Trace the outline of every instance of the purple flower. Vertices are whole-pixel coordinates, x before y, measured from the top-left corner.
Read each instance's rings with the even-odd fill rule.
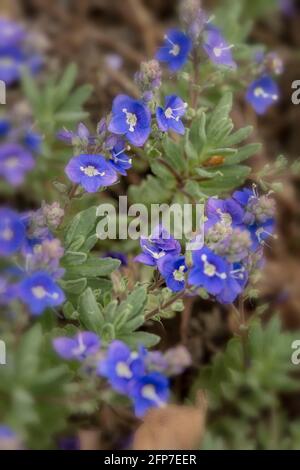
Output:
[[[206,204],[205,211],[206,216],[205,229],[206,231],[215,225],[215,224],[220,223],[230,226],[237,226],[243,223],[243,218],[244,212],[241,206],[234,200],[230,198],[223,200],[211,197],[208,200]]]
[[[237,201],[243,206],[244,210],[243,223],[247,225],[251,225],[257,223],[264,223],[271,219],[273,219],[275,214],[275,201],[267,195],[258,196],[255,187],[252,191],[245,187],[242,191],[237,191],[233,194],[233,198]]]
[[[135,261],[151,266],[156,266],[158,261],[163,257],[168,254],[175,256],[179,255],[181,251],[181,247],[179,242],[172,237],[161,225],[158,225],[150,237],[141,237],[140,241],[140,245],[143,252],[134,259]]]
[[[15,212],[9,209],[1,208],[0,211],[0,256],[9,256],[17,252],[21,247],[25,239],[25,227],[19,215]]]
[[[106,377],[113,388],[123,394],[128,394],[130,386],[135,379],[145,373],[145,368],[143,359],[136,353],[132,353],[130,349],[122,342],[118,340],[114,340],[109,346],[106,357],[105,359],[100,361],[98,368],[99,375]]]
[[[138,147],[143,146],[148,138],[151,131],[151,114],[149,110],[142,101],[136,100],[126,95],[118,95],[114,100],[112,110],[112,117],[108,128],[110,132],[119,135],[125,135],[129,142]]]
[[[4,81],[8,86],[13,84],[19,80],[22,72],[22,68],[26,68],[33,74],[37,72],[41,68],[42,62],[41,58],[39,56],[26,53],[20,49],[14,48],[6,48],[4,49],[0,49],[0,80]]]
[[[203,46],[205,51],[213,63],[217,65],[222,65],[234,69],[237,67],[232,57],[231,50],[234,46],[228,44],[222,35],[219,29],[214,26],[208,25],[205,35],[205,42]]]
[[[229,267],[228,263],[219,256],[214,254],[209,248],[205,247],[200,250],[192,252],[193,265],[189,274],[189,282],[193,285],[204,288],[209,293],[213,295],[219,294],[224,288],[227,281]]]
[[[278,6],[280,10],[284,15],[292,17],[296,10],[296,7],[295,0],[278,0]]]
[[[225,284],[222,290],[215,298],[222,304],[233,303],[238,296],[243,290],[248,280],[248,274],[244,266],[240,264],[236,263],[231,266]]]
[[[265,75],[251,83],[247,91],[246,96],[246,101],[252,106],[256,113],[260,115],[265,114],[269,107],[273,104],[278,101],[279,97],[279,89],[277,83],[269,76]]]
[[[65,298],[64,294],[60,287],[56,284],[48,273],[41,271],[33,274],[27,277],[19,283],[18,293],[20,298],[28,307],[33,315],[41,315],[45,309],[49,307],[55,307],[60,305],[64,302]]]
[[[165,376],[158,372],[151,372],[146,375],[139,377],[132,385],[130,391],[130,395],[134,402],[135,414],[139,417],[143,417],[150,408],[155,407],[161,407],[165,405],[169,397],[170,392],[169,389],[169,381]]]
[[[53,340],[53,346],[58,355],[67,360],[71,360],[75,359],[79,361],[83,361],[88,357],[97,353],[99,349],[101,344],[98,335],[92,332],[80,332],[72,338],[68,337],[58,337]]]
[[[12,47],[18,45],[25,39],[26,35],[25,29],[21,24],[17,23],[5,18],[0,18],[0,49]]]
[[[115,171],[126,177],[127,174],[127,170],[132,167],[132,159],[125,153],[128,148],[124,140],[118,138],[112,148],[110,149],[111,157],[109,160],[109,162]]]
[[[275,222],[272,218],[264,223],[260,224],[256,224],[248,226],[248,229],[251,235],[252,243],[252,248],[255,252],[260,246],[262,246],[266,245],[266,239],[267,241],[270,237],[274,237],[273,232],[274,234],[275,226]]]
[[[183,135],[185,131],[185,128],[180,118],[185,114],[187,108],[187,104],[182,99],[175,95],[171,95],[166,97],[165,102],[165,108],[158,107],[156,112],[156,116],[159,128],[164,132],[171,130],[179,134]]]
[[[96,138],[91,135],[89,130],[83,123],[79,123],[76,132],[65,129],[62,130],[57,133],[57,138],[62,141],[68,144],[73,145],[85,145],[83,146],[91,145],[95,143],[95,139]]]
[[[11,302],[16,296],[16,289],[15,285],[11,284],[10,283],[8,279],[1,273],[0,276],[0,305],[9,305]]]
[[[185,273],[187,269],[184,256],[176,257],[170,255],[166,255],[158,261],[157,265],[159,270],[161,274],[164,278],[166,282],[167,287],[174,292],[180,291],[185,288]]]
[[[30,130],[29,130],[27,131],[26,131],[24,136],[23,138],[23,142],[27,149],[34,153],[39,153],[41,150],[42,139],[41,135],[37,133]]]
[[[11,128],[11,123],[6,119],[0,118],[0,138],[6,137],[9,132]]]
[[[18,186],[23,183],[26,173],[33,169],[35,161],[31,153],[26,150],[25,148],[18,144],[5,144],[0,147],[0,175],[9,183],[13,186]]]
[[[170,29],[165,36],[165,41],[163,45],[157,52],[155,58],[160,61],[168,64],[170,71],[175,72],[182,68],[188,60],[188,57],[192,47],[192,42],[190,38],[180,30]]]
[[[118,259],[120,262],[121,260],[121,266],[127,266],[128,264],[128,259],[126,255],[120,252],[113,251],[109,251],[105,253],[104,258],[111,257],[109,258]]]
[[[115,171],[102,155],[96,155],[82,154],[72,158],[66,168],[65,171],[70,180],[75,183],[80,184],[87,192],[92,193],[96,192],[103,187],[109,186],[116,182],[118,178]]]

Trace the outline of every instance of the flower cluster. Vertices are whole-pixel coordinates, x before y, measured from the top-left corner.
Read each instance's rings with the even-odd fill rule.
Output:
[[[135,258],[135,261],[151,266],[157,267],[165,281],[168,288],[175,292],[182,291],[188,286],[205,289],[207,293],[213,296],[222,304],[232,303],[243,290],[247,283],[249,278],[262,263],[263,255],[262,251],[267,239],[273,234],[275,225],[274,221],[275,205],[274,200],[267,195],[259,196],[255,188],[251,190],[246,188],[234,193],[232,198],[226,199],[209,198],[206,204],[204,229],[205,233],[205,246],[199,250],[192,251],[192,266],[188,269],[188,264],[181,252],[180,244],[164,229],[160,226],[156,229],[155,233],[148,238],[142,237],[140,242],[143,252]]]
[[[42,140],[40,135],[32,130],[29,125],[17,126],[13,126],[12,122],[8,119],[2,118],[0,120],[0,177],[13,186],[18,186],[22,184],[28,172],[29,172],[34,168],[36,155],[40,153]]]
[[[117,340],[111,342],[105,351],[101,351],[101,342],[97,334],[88,331],[79,333],[72,337],[58,337],[53,340],[53,346],[58,355],[66,360],[76,360],[82,362],[88,359],[93,360],[95,364],[96,374],[107,379],[111,387],[116,391],[129,397],[133,402],[136,415],[142,418],[149,408],[164,406],[169,397],[169,381],[167,376],[175,375],[180,373],[191,364],[190,356],[184,347],[178,347],[163,353],[157,351],[149,352],[142,347],[137,351],[132,351],[124,342]]]
[[[14,84],[20,80],[23,67],[27,68],[31,73],[35,73],[39,71],[42,65],[42,60],[40,56],[29,46],[28,39],[28,35],[23,25],[4,18],[0,18],[0,80],[4,81],[8,86]]]
[[[21,215],[10,209],[0,208],[0,255],[5,259],[9,256],[16,260],[16,268],[4,269],[0,274],[0,304],[10,304],[13,300],[18,299],[22,301],[33,315],[41,315],[46,308],[59,306],[65,301],[64,293],[56,282],[65,273],[60,267],[60,260],[64,252],[59,240],[54,238],[48,227],[42,224],[48,220],[55,224],[57,220],[53,214],[61,213],[57,205],[48,206],[44,204],[41,210],[29,214]]]
[[[191,29],[187,27],[188,33],[175,29],[169,30],[165,36],[165,41],[156,54],[154,60],[142,63],[140,71],[136,73],[135,80],[141,93],[141,99],[136,99],[126,95],[118,95],[113,101],[111,117],[100,121],[96,136],[92,136],[84,124],[80,123],[76,132],[65,130],[58,133],[58,138],[80,150],[79,154],[72,158],[66,168],[66,173],[69,179],[77,185],[81,185],[87,192],[97,192],[100,188],[104,188],[117,182],[118,174],[126,175],[128,170],[132,165],[132,158],[126,154],[127,146],[144,147],[152,131],[154,122],[162,133],[173,132],[181,135],[185,133],[185,127],[182,119],[186,113],[188,104],[175,94],[166,96],[161,99],[159,92],[162,74],[159,62],[166,63],[172,72],[176,72],[186,65],[193,46],[193,38],[196,26]],[[237,67],[231,55],[232,46],[228,44],[217,27],[211,24],[201,9],[202,24],[201,31],[203,51],[214,64],[232,68]]]

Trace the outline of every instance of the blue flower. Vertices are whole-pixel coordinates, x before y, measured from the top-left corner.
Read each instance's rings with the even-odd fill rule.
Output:
[[[151,372],[146,375],[139,377],[132,385],[130,391],[130,395],[133,400],[134,404],[135,412],[136,416],[143,417],[150,408],[155,407],[161,407],[165,405],[168,400],[170,392],[169,389],[169,381],[165,376],[158,372]]]
[[[228,44],[222,35],[219,29],[214,26],[209,25],[207,28],[205,40],[203,47],[205,51],[213,63],[235,69],[236,65],[232,57],[231,50],[233,46]]]
[[[126,255],[120,252],[113,251],[109,251],[105,253],[104,258],[111,257],[109,258],[118,259],[120,262],[121,260],[121,266],[127,266],[128,264],[128,259]]]
[[[9,132],[11,128],[11,123],[6,119],[0,118],[0,138],[6,137]]]
[[[0,440],[5,439],[12,439],[16,437],[16,434],[9,426],[5,425],[0,425]]]
[[[205,229],[206,231],[219,222],[229,226],[240,226],[243,222],[243,218],[244,212],[242,208],[234,199],[230,198],[223,200],[211,197],[208,200],[206,204],[205,211],[206,216]]]
[[[24,52],[20,49],[12,48],[6,49],[0,49],[0,80],[4,81],[8,86],[13,84],[20,79],[23,67],[27,68],[32,74],[36,73],[41,67],[42,61],[40,57],[36,55],[32,55]]]
[[[128,394],[130,386],[135,379],[145,373],[145,368],[143,358],[140,357],[138,353],[132,353],[130,349],[122,342],[118,340],[114,340],[109,346],[106,357],[105,359],[100,361],[98,368],[99,375],[106,377],[113,388],[123,394]]]
[[[157,52],[155,56],[156,59],[167,64],[169,68],[172,72],[176,72],[184,66],[188,59],[189,54],[192,48],[192,42],[190,38],[180,30],[170,29],[165,36],[165,41],[163,45]]]
[[[24,180],[26,173],[33,169],[35,165],[35,161],[31,153],[19,144],[12,144],[8,143],[0,146],[0,174],[7,182],[13,186],[18,186],[22,184]]]
[[[248,229],[250,233],[252,241],[252,249],[253,251],[257,250],[260,246],[262,246],[266,245],[266,239],[267,241],[270,237],[274,237],[275,223],[274,219],[270,219],[263,223],[259,224],[259,223],[248,226]]]
[[[0,18],[0,49],[5,48],[12,47],[20,44],[26,37],[26,33],[24,27],[20,24],[5,18]]]
[[[3,208],[0,211],[0,256],[9,256],[17,252],[21,247],[25,239],[25,227],[21,219],[17,213],[9,209]]]
[[[186,111],[187,105],[182,99],[175,95],[171,95],[166,97],[165,102],[165,108],[158,107],[156,112],[156,116],[159,128],[164,132],[171,130],[179,134],[183,135],[185,131],[185,128],[180,118],[184,115]]]
[[[243,265],[239,263],[234,263],[230,267],[227,279],[224,286],[222,290],[215,298],[222,304],[226,304],[233,303],[241,292],[243,291],[248,280],[248,273]]]
[[[151,131],[151,114],[149,110],[142,101],[136,100],[126,95],[118,95],[114,100],[112,110],[112,117],[108,128],[110,132],[119,135],[125,135],[129,142],[138,147],[143,146],[148,138]]]
[[[247,101],[259,115],[265,114],[269,107],[273,104],[278,101],[279,97],[279,89],[277,83],[270,77],[266,75],[258,79],[251,83],[247,91],[246,96]]]
[[[23,140],[24,145],[32,152],[34,153],[38,153],[41,151],[42,137],[41,135],[37,133],[30,130],[26,131]]]
[[[33,315],[40,315],[46,308],[59,306],[64,302],[65,298],[64,294],[60,287],[56,284],[48,273],[41,271],[39,271],[27,277],[21,281],[18,290],[19,297],[29,308]]]
[[[89,130],[83,123],[79,123],[76,132],[65,129],[62,130],[57,133],[57,138],[62,141],[68,144],[73,145],[91,145],[95,143],[95,137],[91,135]]]
[[[109,160],[109,162],[115,171],[116,171],[122,175],[124,176],[128,175],[126,170],[130,169],[132,166],[132,159],[125,153],[128,148],[128,147],[123,139],[118,138],[112,148],[110,149],[111,157]]]
[[[9,305],[11,302],[16,296],[16,289],[15,285],[11,284],[10,284],[9,280],[5,274],[7,273],[0,273],[0,305]]]
[[[184,256],[176,257],[170,255],[166,255],[158,261],[157,265],[159,270],[161,274],[164,278],[166,282],[167,287],[174,292],[180,291],[185,288],[185,273],[187,269]]]
[[[58,355],[64,359],[69,360],[75,359],[79,361],[83,361],[88,357],[95,354],[99,349],[101,344],[99,338],[97,334],[92,332],[80,332],[72,338],[68,337],[58,337],[53,340],[53,346]]]
[[[189,282],[193,285],[204,288],[209,293],[213,295],[219,294],[224,288],[226,284],[228,276],[229,267],[228,263],[219,256],[214,254],[209,248],[205,247],[200,250],[192,252],[193,265],[189,274]]]
[[[237,201],[243,206],[244,212],[243,220],[244,224],[249,225],[265,223],[269,220],[274,218],[275,212],[275,201],[271,198],[266,195],[259,196],[255,188],[254,187],[252,191],[245,187],[242,191],[237,191],[233,194],[233,198]]]
[[[163,257],[168,254],[175,256],[179,255],[181,251],[181,247],[179,242],[172,237],[161,225],[158,225],[150,237],[141,237],[140,241],[140,245],[143,252],[134,259],[136,261],[145,264],[149,266],[156,266],[158,261]]]
[[[94,155],[82,154],[72,158],[66,168],[65,171],[70,180],[75,183],[80,184],[87,192],[92,193],[96,192],[103,187],[109,186],[116,182],[118,178],[117,174],[115,171],[102,155]]]

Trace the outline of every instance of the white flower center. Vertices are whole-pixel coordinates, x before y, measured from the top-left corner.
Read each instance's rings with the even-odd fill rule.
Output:
[[[12,58],[8,57],[4,57],[0,59],[0,66],[3,67],[8,67],[6,68],[13,66],[15,62],[14,61]]]
[[[122,111],[126,114],[126,122],[129,126],[129,130],[130,132],[134,132],[135,128],[137,124],[137,118],[136,114],[130,112],[129,113],[125,107]]]
[[[169,119],[173,117],[173,112],[172,107],[171,109],[170,107],[165,110],[165,115],[167,119]]]
[[[231,225],[232,223],[232,216],[228,213],[223,213],[219,208],[217,211],[220,216],[221,220],[221,222],[225,224],[226,225]]]
[[[19,162],[19,158],[14,156],[7,158],[4,164],[6,168],[12,169],[17,167]]]
[[[175,57],[179,55],[180,51],[180,46],[178,44],[174,44],[172,48],[169,53]]]
[[[132,373],[127,363],[125,362],[118,362],[116,366],[116,372],[118,376],[122,378],[131,379],[132,377]]]
[[[234,46],[232,45],[224,47],[221,43],[219,47],[214,47],[213,52],[216,57],[219,58],[221,57],[224,51],[232,49]]]
[[[79,355],[85,352],[86,348],[85,344],[83,342],[82,336],[80,333],[78,336],[78,346],[72,349],[72,353],[75,355]]]
[[[273,95],[266,92],[265,92],[263,88],[259,87],[256,87],[254,91],[254,96],[258,98],[259,97],[266,99],[270,98],[275,101],[278,99],[278,95],[274,94]]]
[[[82,166],[81,165],[80,169],[85,175],[90,177],[99,176],[104,176],[105,174],[105,172],[99,172],[94,166],[90,165],[86,167]]]
[[[185,277],[184,270],[185,270],[185,266],[183,265],[179,267],[179,269],[173,271],[173,276],[175,280],[180,282],[184,281]]]
[[[204,266],[204,272],[206,276],[211,277],[216,276],[224,280],[228,277],[227,276],[226,273],[218,273],[215,265],[212,264],[207,261],[207,257],[204,253],[201,257],[202,262],[203,260]]]
[[[43,286],[36,286],[32,288],[32,292],[34,296],[38,299],[42,299],[46,297],[48,295],[46,290],[45,290]]]
[[[141,392],[142,397],[150,400],[155,402],[159,401],[159,397],[158,397],[154,386],[150,384],[148,385],[143,386]]]
[[[50,297],[54,299],[57,299],[59,296],[59,294],[55,292],[53,294],[49,294],[45,289],[43,286],[36,286],[31,289],[31,290],[33,294],[36,298],[40,300],[46,297]]]
[[[9,228],[8,227],[4,229],[1,233],[1,238],[6,241],[10,241],[13,237],[14,234],[13,231]]]

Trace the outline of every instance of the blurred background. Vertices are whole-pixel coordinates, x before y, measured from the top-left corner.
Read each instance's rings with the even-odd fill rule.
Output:
[[[90,114],[90,121],[95,126],[102,116],[109,112],[113,98],[120,92],[135,96],[137,91],[133,76],[141,61],[152,57],[167,27],[178,23],[178,1],[172,0],[1,0],[0,15],[22,21],[29,29],[32,43],[45,61],[38,80],[63,70],[68,63],[75,62],[79,70],[77,85],[90,84],[94,87],[85,107]],[[246,103],[242,94],[234,101],[233,118],[237,127],[253,124],[254,130],[253,141],[264,143],[263,150],[250,163],[255,170],[275,161],[276,157],[281,154],[292,164],[300,155],[299,125],[300,121],[300,107],[291,103],[291,85],[294,80],[300,80],[300,7],[297,1],[243,1],[245,8],[254,23],[249,38],[249,43],[263,43],[269,50],[278,52],[284,63],[284,70],[279,80],[281,95],[280,102],[263,117],[257,117]],[[266,317],[278,312],[287,331],[300,331],[300,183],[298,174],[288,169],[283,169],[280,180],[284,189],[276,195],[278,208],[278,239],[267,252],[268,260],[260,287],[262,298],[261,305],[267,304]],[[188,325],[179,324],[179,318],[165,320],[164,330],[159,331],[165,341],[172,345],[182,342],[186,343],[195,365],[208,364],[216,352],[223,349],[235,330],[234,317],[230,317],[222,308],[204,301],[200,304],[191,302],[188,306],[190,319]],[[21,211],[30,208],[37,208],[39,203],[40,185],[44,185],[44,198],[47,193],[47,181],[41,177],[41,181],[30,181],[26,187],[11,189],[0,183],[0,205],[8,204]],[[0,107],[0,113],[8,113],[16,118],[26,118],[30,112],[21,88],[17,84],[9,88],[7,95],[7,104]],[[300,402],[298,391],[294,396],[277,397],[287,416],[295,421],[294,446],[300,448]],[[128,423],[112,419],[107,414],[101,418],[105,431],[106,445],[113,447],[126,435]],[[185,399],[187,389],[191,382],[191,373],[187,372],[178,384],[178,395]],[[210,1],[203,1],[203,6],[211,11],[223,4],[222,0]],[[225,407],[218,410],[219,414],[231,418],[231,412]],[[136,183],[140,178],[132,172],[128,179],[128,183]],[[246,308],[249,316],[258,306],[250,303]],[[245,445],[235,436],[232,440],[232,446]],[[207,447],[218,447],[217,440],[212,438]],[[283,440],[283,436],[276,437],[281,442],[276,444],[279,448]],[[288,421],[282,427],[284,436],[289,434],[284,427]],[[242,419],[248,420],[247,409]],[[275,429],[282,429],[275,422]]]

